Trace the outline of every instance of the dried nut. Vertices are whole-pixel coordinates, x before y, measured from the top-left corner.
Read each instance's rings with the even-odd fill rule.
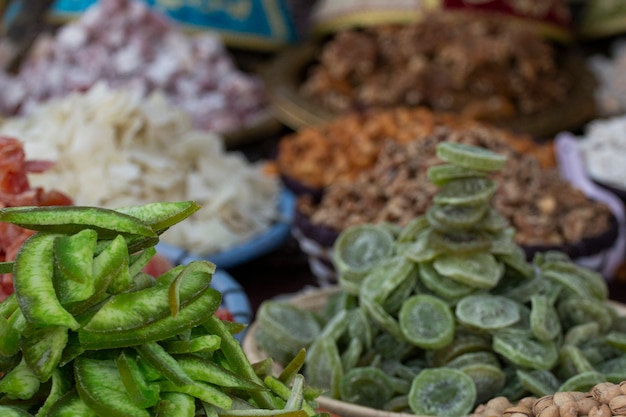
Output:
[[[529,396],[523,398],[518,402],[518,406],[523,406],[529,408],[531,411],[532,409],[534,404],[537,400],[537,398],[535,397]]]
[[[548,395],[540,398],[534,403],[533,408],[533,413],[537,416],[541,414],[546,408],[554,404],[553,397],[552,395]]]
[[[619,385],[620,391],[622,394],[626,394],[626,381],[622,381]]]
[[[574,391],[570,392],[575,401],[579,401],[584,398],[589,397],[589,394],[586,392]]]
[[[574,401],[567,401],[559,406],[559,413],[561,417],[576,417],[579,415],[578,410],[578,406],[576,402]]]
[[[558,406],[560,407],[562,405],[566,403],[573,402],[575,403],[575,399],[571,393],[569,392],[556,392],[553,396],[554,403]]]
[[[616,396],[622,394],[620,386],[613,383],[608,382],[604,382],[595,385],[591,390],[591,393],[596,400],[604,404],[608,404],[611,399]]]
[[[608,404],[614,416],[615,415],[626,415],[626,394],[616,396],[610,400],[609,404]]]
[[[612,417],[612,413],[611,410],[607,404],[600,404],[600,405],[591,409],[588,414],[588,417]]]
[[[580,415],[587,415],[591,409],[592,408],[598,406],[600,403],[590,395],[586,395],[586,396],[582,398],[577,401],[578,407],[578,411]]]
[[[546,407],[538,414],[535,415],[538,417],[558,417],[560,416],[559,407],[554,404],[550,404],[550,405]]]
[[[521,405],[517,405],[508,408],[503,411],[502,416],[505,417],[532,417],[533,415],[530,407],[525,406]]]
[[[501,396],[493,398],[486,403],[486,407],[491,410],[498,412],[498,414],[502,414],[505,409],[511,407],[513,404],[507,398],[503,396]]]

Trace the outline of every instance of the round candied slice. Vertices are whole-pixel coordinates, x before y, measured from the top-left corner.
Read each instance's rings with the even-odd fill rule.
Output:
[[[461,143],[449,142],[442,142],[437,145],[436,153],[439,158],[449,163],[465,168],[483,171],[497,171],[503,168],[507,160],[506,156],[497,153],[485,148]]]
[[[380,261],[389,257],[393,251],[394,245],[394,238],[389,229],[383,226],[368,224],[363,224],[350,227],[343,231],[336,240],[333,247],[333,260],[336,268],[341,272],[348,271],[354,274],[365,274]]]
[[[488,173],[488,172],[471,169],[452,164],[444,164],[440,165],[436,165],[427,169],[427,177],[433,185],[442,186],[452,180],[464,178],[479,177],[485,177]]]
[[[518,303],[503,296],[488,294],[477,294],[464,297],[457,304],[455,310],[455,314],[459,322],[470,328],[490,331],[504,328],[512,325],[520,320],[520,309]]]
[[[346,372],[341,380],[340,387],[340,394],[343,401],[377,409],[382,409],[385,405],[392,397],[394,393],[393,386],[393,381],[379,368],[371,366],[361,367],[353,368]]]
[[[454,231],[461,228],[468,228],[477,224],[484,216],[489,206],[485,204],[478,204],[474,205],[434,205],[426,212],[426,216],[429,222],[435,229],[445,231]]]
[[[410,408],[416,415],[429,416],[454,417],[467,415],[471,412],[477,397],[476,387],[472,378],[461,370],[444,367],[440,368],[431,368],[422,370],[414,379],[411,385],[408,398]]]
[[[495,287],[498,283],[503,273],[504,268],[491,253],[477,252],[464,254],[460,253],[443,254],[439,256],[433,261],[433,265],[436,271],[461,283],[475,288],[484,289],[489,289]]]
[[[313,342],[320,333],[321,329],[319,324],[312,313],[287,303],[278,301],[266,301],[259,308],[257,317],[260,327],[264,328],[275,340],[279,340],[283,346],[291,351],[297,351]]]
[[[438,349],[443,347],[450,343],[454,337],[455,323],[454,317],[449,306],[441,299],[437,297],[425,294],[421,294],[412,296],[405,301],[402,306],[399,313],[399,322],[401,330],[407,340],[416,346],[427,349]]]
[[[490,236],[482,231],[458,229],[452,232],[446,232],[439,230],[432,230],[428,236],[428,243],[432,251],[445,253],[447,252],[458,253],[462,253],[482,251],[488,251],[492,245],[492,240]],[[410,259],[416,259],[414,256]]]
[[[419,271],[422,284],[435,294],[447,301],[453,302],[457,301],[463,297],[468,295],[475,291],[475,287],[468,286],[448,277],[442,275],[437,272],[432,265],[432,262],[423,262],[419,264]]]
[[[559,380],[550,370],[526,370],[518,369],[516,372],[518,378],[523,387],[527,389],[530,393],[538,398],[545,396],[554,394],[558,389],[561,382]]]
[[[490,200],[496,192],[497,186],[495,182],[488,178],[465,178],[463,179],[451,180],[441,187],[439,192],[433,198],[433,202],[436,204],[467,205],[488,204]]]
[[[532,332],[537,339],[542,341],[553,340],[561,335],[561,322],[557,311],[552,301],[546,295],[534,294],[530,298],[531,302],[530,323]]]
[[[510,362],[524,368],[544,370],[551,370],[559,360],[559,351],[557,345],[553,341],[543,342],[528,337],[528,335],[522,332],[510,332],[505,331],[494,334],[492,345],[493,351],[499,354],[505,358]]]

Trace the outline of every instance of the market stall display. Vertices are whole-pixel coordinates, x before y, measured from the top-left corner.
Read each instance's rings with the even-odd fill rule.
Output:
[[[512,24],[505,19],[487,14],[436,12],[413,24],[384,24],[340,30],[323,42],[286,52],[277,58],[273,66],[266,71],[266,81],[269,94],[280,120],[294,128],[319,124],[349,111],[400,106],[425,106],[436,111],[448,111],[545,138],[560,131],[576,127],[595,116],[595,105],[592,98],[594,80],[583,59],[565,48],[559,48],[532,30]]]
[[[286,138],[280,145],[285,154],[277,158],[287,184],[298,182],[310,190],[302,193],[297,202],[294,232],[305,252],[310,256],[312,269],[322,284],[335,282],[329,250],[339,233],[352,225],[370,222],[404,226],[415,216],[423,214],[430,208],[437,189],[427,176],[428,168],[439,163],[435,153],[436,145],[444,140],[479,145],[507,155],[509,159],[499,177],[501,181],[494,202],[502,214],[517,230],[517,243],[523,246],[530,259],[536,252],[549,249],[559,249],[582,262],[589,257],[604,259],[604,253],[613,249],[617,236],[617,217],[602,200],[596,201],[562,178],[554,159],[554,149],[550,143],[538,144],[528,138],[486,125],[456,118],[450,115],[438,115],[423,109],[401,110],[371,113],[366,116],[347,116],[321,126],[302,130]],[[602,270],[604,266],[602,261],[597,261],[595,269]]]
[[[538,398],[565,391],[586,391],[607,380],[618,383],[626,378],[623,372],[626,334],[620,315],[626,314],[625,307],[608,303],[607,281],[598,273],[574,263],[563,251],[538,252],[530,262],[514,239],[515,230],[475,212],[494,210],[495,183],[488,175],[505,167],[506,156],[482,148],[451,142],[439,142],[436,156],[445,162],[430,169],[429,177],[439,190],[433,198],[435,206],[400,230],[386,225],[366,224],[344,230],[333,248],[333,262],[339,273],[339,287],[311,291],[289,301],[268,301],[258,309],[257,319],[244,340],[244,348],[255,361],[270,353],[275,358],[290,358],[303,346],[308,352],[304,373],[309,381],[328,390],[319,400],[322,406],[341,415],[356,416],[399,415],[462,416],[481,409],[480,404],[501,396],[514,403],[527,395]]]
[[[127,0],[103,0],[92,5],[77,20],[66,23],[53,34],[41,34],[24,60],[17,75],[0,73],[0,112],[5,115],[26,114],[38,103],[88,89],[98,82],[104,82],[112,88],[135,91],[146,95],[160,90],[169,104],[185,110],[197,128],[232,136],[234,142],[241,142],[247,139],[243,133],[264,135],[278,128],[267,102],[263,83],[258,75],[245,73],[238,69],[219,36],[210,32],[193,35],[184,33],[165,17],[141,1]]]

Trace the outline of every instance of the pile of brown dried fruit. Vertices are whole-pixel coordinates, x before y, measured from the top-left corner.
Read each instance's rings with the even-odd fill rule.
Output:
[[[622,416],[626,415],[626,380],[618,384],[609,382],[598,383],[588,392],[573,391],[569,392],[560,392],[539,398],[533,397],[525,397],[514,404],[504,397],[496,397],[484,404],[479,405],[470,417],[581,417],[585,416],[592,417],[601,417]]]

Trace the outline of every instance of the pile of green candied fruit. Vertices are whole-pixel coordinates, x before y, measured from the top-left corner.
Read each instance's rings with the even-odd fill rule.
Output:
[[[273,376],[271,359],[252,365],[233,335],[244,329],[242,324],[222,321],[214,314],[221,303],[221,294],[209,286],[216,266],[203,260],[177,266],[155,279],[141,270],[156,253],[155,246],[162,232],[195,212],[199,207],[194,201],[156,203],[113,210],[90,207],[14,207],[0,210],[0,221],[12,223],[36,231],[22,246],[14,262],[0,263],[0,273],[13,273],[15,292],[0,304],[0,417],[126,417],[263,416],[308,417],[317,415],[314,399],[320,392],[306,386],[300,370],[304,363],[304,352],[298,354],[279,376]]]
[[[339,288],[325,302],[321,311],[306,310],[285,302],[267,301],[258,309],[255,339],[261,349],[285,364],[303,347],[308,350],[304,371],[308,384],[325,389],[328,397],[378,409],[432,416],[464,416],[485,401],[502,395],[513,401],[526,396],[544,396],[559,391],[586,391],[599,382],[626,380],[626,320],[618,320],[616,311],[607,303],[608,291],[602,275],[573,263],[562,251],[539,252],[529,263],[522,248],[514,242],[515,231],[490,203],[497,187],[494,177],[507,161],[504,157],[486,149],[450,142],[439,143],[436,154],[445,163],[431,167],[427,176],[439,189],[431,209],[402,228],[387,224],[367,224],[350,227],[341,234],[333,247],[333,262],[339,276]]]

